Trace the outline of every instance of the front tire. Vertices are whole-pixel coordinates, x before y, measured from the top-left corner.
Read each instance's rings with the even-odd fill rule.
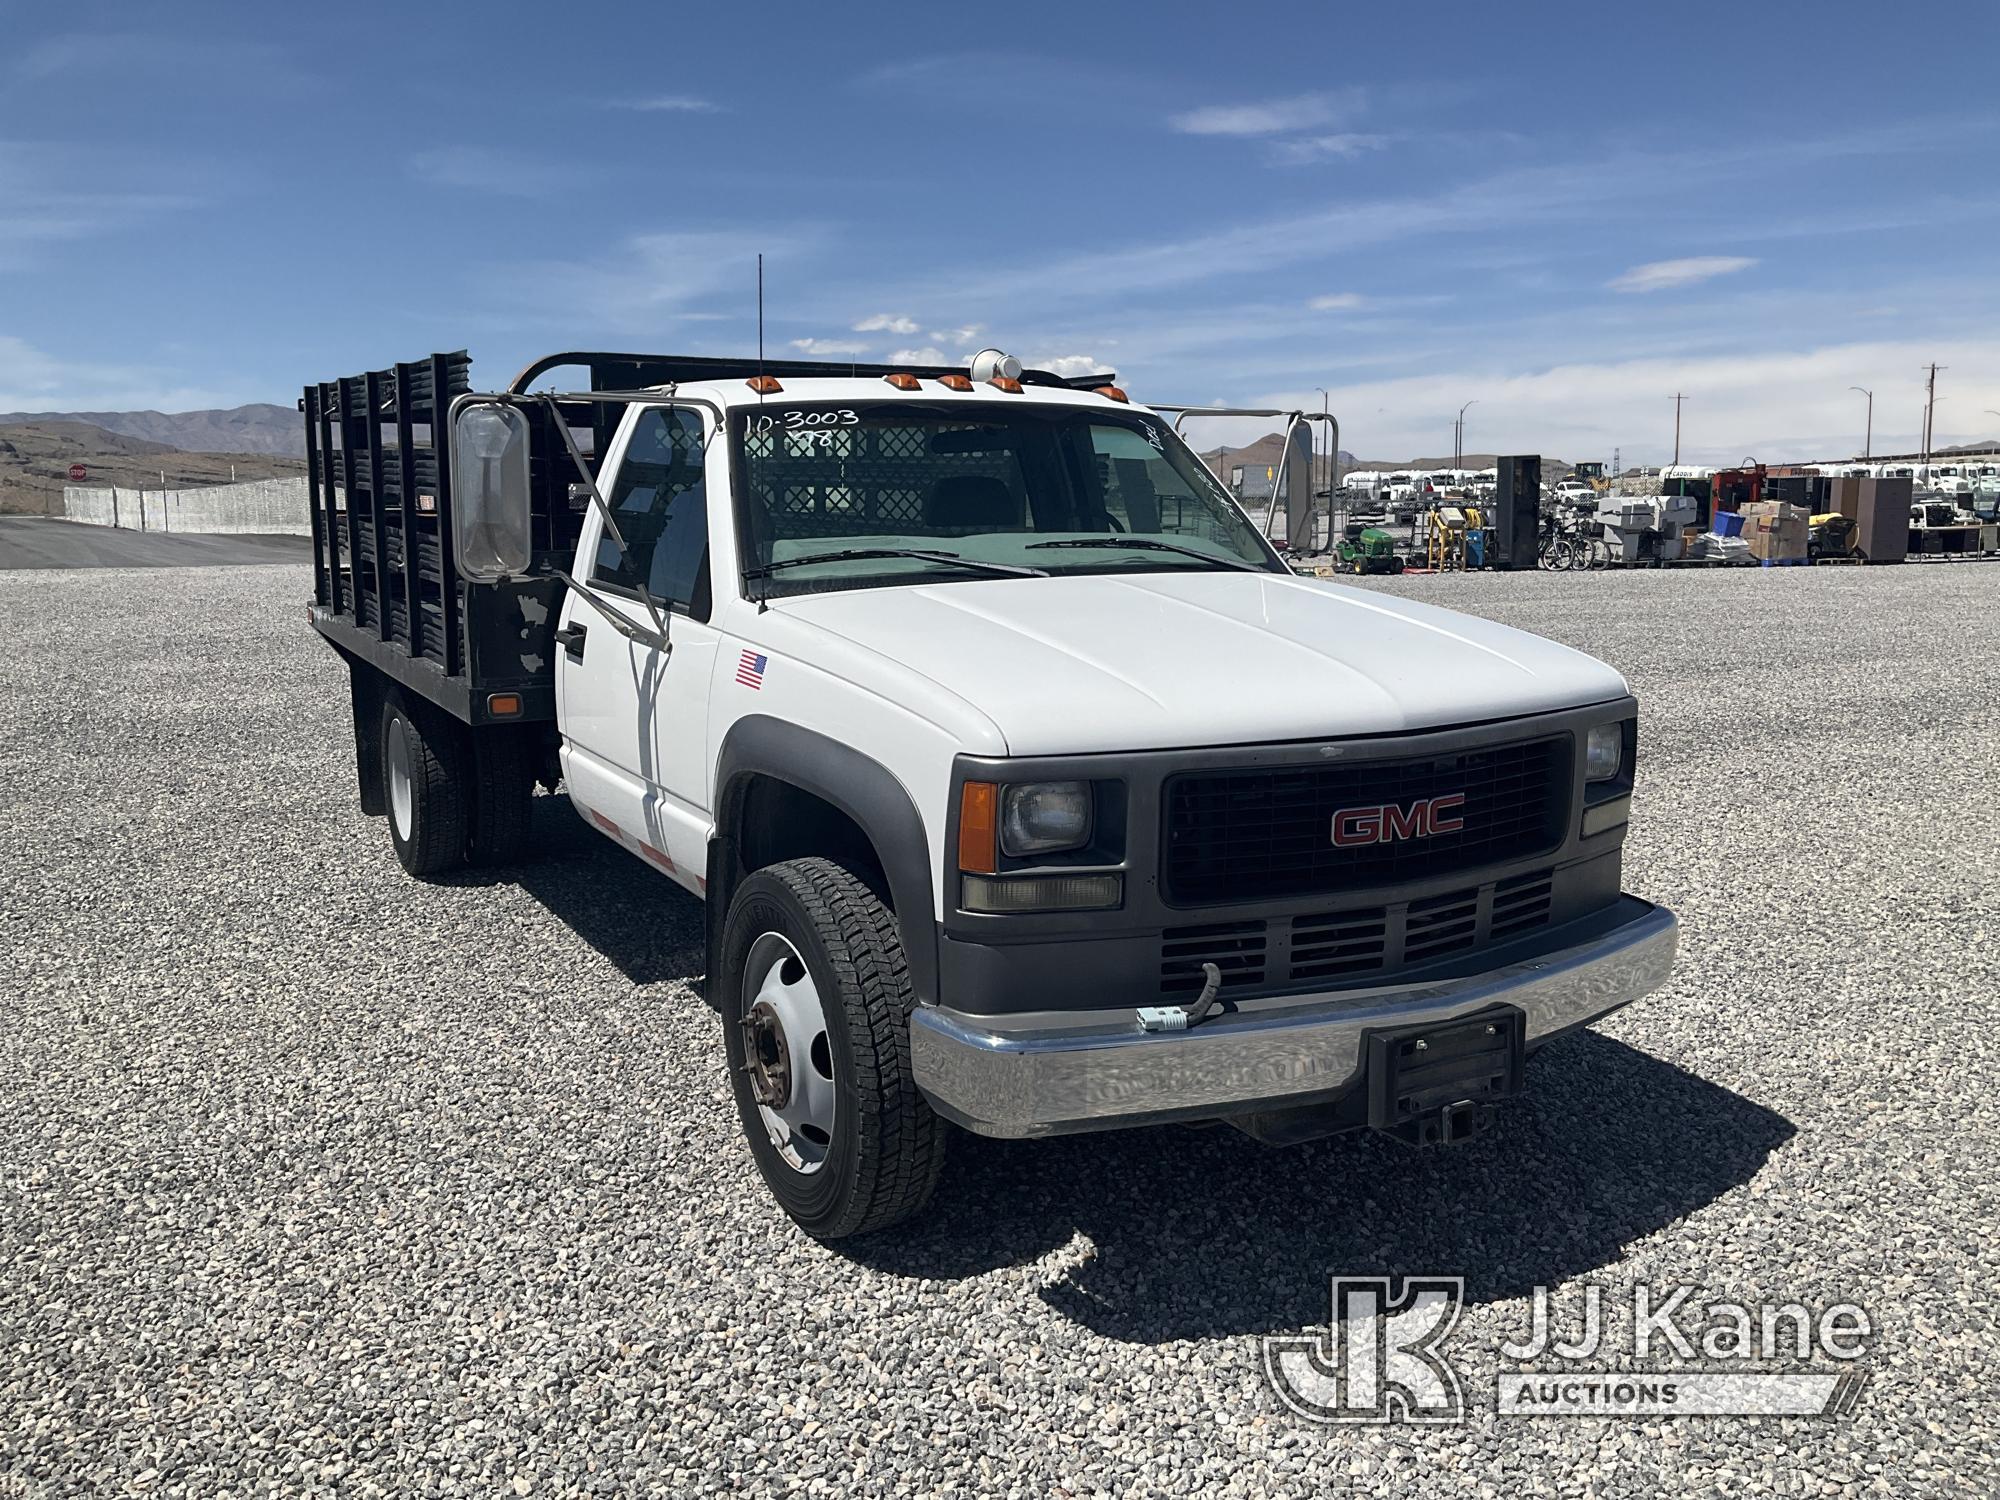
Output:
[[[722,940],[718,979],[731,1084],[752,1156],[779,1206],[808,1233],[825,1241],[878,1230],[921,1211],[935,1191],[943,1160],[944,1128],[914,1085],[910,1066],[909,1017],[914,1000],[895,916],[855,874],[829,860],[814,858],[774,864],[746,878],[730,903]]]

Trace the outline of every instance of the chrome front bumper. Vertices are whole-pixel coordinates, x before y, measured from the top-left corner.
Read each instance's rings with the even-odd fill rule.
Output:
[[[982,1135],[1024,1137],[1221,1116],[1335,1099],[1362,1080],[1365,1039],[1370,1030],[1445,1022],[1500,1004],[1524,1011],[1528,1045],[1598,1018],[1660,987],[1670,972],[1678,944],[1678,921],[1669,910],[1626,898],[1638,910],[1630,920],[1586,942],[1470,977],[1419,984],[1258,999],[1185,1032],[1145,1032],[1131,1013],[1112,1023],[1099,1014],[1074,1025],[1007,1031],[990,1018],[962,1016],[942,1007],[922,1006],[912,1016],[912,1064],[916,1083],[942,1115]]]

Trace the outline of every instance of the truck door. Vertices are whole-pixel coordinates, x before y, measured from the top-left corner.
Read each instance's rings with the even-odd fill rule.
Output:
[[[581,816],[692,890],[700,890],[709,824],[706,754],[710,684],[718,635],[712,626],[706,471],[709,418],[696,407],[641,407],[626,424],[623,445],[611,452],[599,485],[626,545],[622,549],[594,508],[583,528],[573,574],[599,604],[642,627],[652,627],[642,585],[669,622],[669,648],[664,651],[619,634],[598,608],[572,590],[564,598],[556,669],[561,716],[565,781]]]

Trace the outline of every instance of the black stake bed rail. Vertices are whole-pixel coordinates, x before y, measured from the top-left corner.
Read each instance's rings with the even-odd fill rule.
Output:
[[[508,722],[554,720],[554,635],[564,586],[554,573],[571,562],[582,519],[566,499],[575,465],[551,431],[548,408],[530,404],[533,562],[527,575],[496,584],[470,584],[458,575],[453,558],[450,427],[451,402],[471,390],[469,355],[461,351],[306,387],[299,406],[305,417],[315,576],[313,624],[344,656],[368,662],[410,690],[472,724],[489,722],[488,701],[495,694],[519,695],[521,709]],[[620,415],[619,408],[573,401],[558,407],[588,460],[602,451]]]
[[[572,562],[584,514],[569,502],[569,486],[580,477],[544,402],[520,407],[530,424],[531,565],[527,575],[495,584],[471,584],[458,576],[453,559],[450,409],[454,398],[471,391],[469,354],[459,351],[306,387],[299,405],[305,421],[315,578],[312,624],[344,656],[369,663],[400,684],[470,724],[487,723],[493,694],[519,695],[521,712],[505,716],[511,723],[555,719],[554,636],[565,586],[556,574]],[[526,366],[508,389],[519,397],[550,370],[577,368],[589,372],[588,392],[629,392],[693,381],[746,379],[752,376],[862,378],[905,372],[926,378],[963,373],[960,368],[573,351],[549,355]],[[554,405],[593,470],[623,415],[623,403],[579,398]],[[1030,385],[1085,387],[1115,381],[1111,373],[1073,380],[1030,369],[1020,379]]]

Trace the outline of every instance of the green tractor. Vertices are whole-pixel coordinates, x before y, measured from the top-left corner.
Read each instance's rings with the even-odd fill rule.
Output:
[[[1368,527],[1357,522],[1348,524],[1336,550],[1339,570],[1356,574],[1390,573],[1399,574],[1404,571],[1404,560],[1395,552],[1395,541],[1390,532],[1378,527]]]

